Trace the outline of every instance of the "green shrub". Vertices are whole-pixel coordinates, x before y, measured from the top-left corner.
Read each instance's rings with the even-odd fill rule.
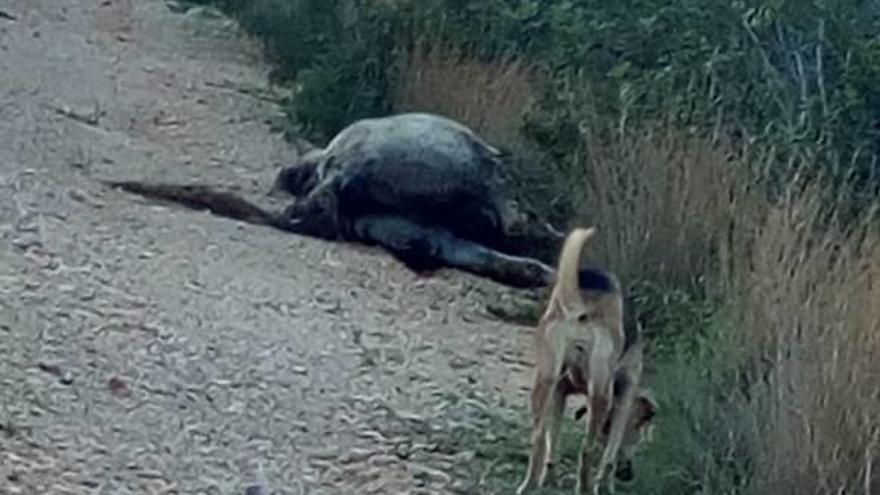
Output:
[[[607,2],[595,0],[197,0],[218,5],[237,17],[245,28],[260,37],[276,62],[276,75],[300,88],[288,113],[312,137],[325,139],[356,118],[391,113],[398,76],[395,56],[426,40],[487,61],[512,55],[534,64],[542,74],[538,103],[523,124],[523,135],[556,160],[570,160],[579,147],[578,130],[581,123],[604,119],[619,122],[664,119],[675,113],[678,127],[694,126],[714,135],[725,133],[745,142],[763,144],[775,150],[776,186],[784,184],[796,171],[815,163],[827,164],[823,170],[852,201],[868,202],[878,191],[880,127],[880,39],[873,21],[880,11],[876,2],[837,0],[829,2],[759,1],[688,0],[672,3],[649,0]]]
[[[272,78],[279,82],[294,85],[294,96],[288,104],[287,113],[294,127],[307,137],[320,141],[328,138],[356,119],[385,115],[391,111],[393,69],[391,19],[388,9],[380,5],[361,6],[354,0],[195,0],[191,3],[216,5],[237,19],[244,29],[262,41],[273,65]]]

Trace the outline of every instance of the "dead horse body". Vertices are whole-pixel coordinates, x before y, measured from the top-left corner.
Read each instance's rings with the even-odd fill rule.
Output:
[[[120,181],[106,183],[148,197],[171,201],[193,208],[208,209],[215,214],[319,238],[360,242],[385,248],[414,271],[427,271],[447,266],[471,272],[515,287],[537,287],[552,284],[553,268],[525,253],[554,253],[563,236],[546,226],[515,217],[499,198],[496,175],[501,153],[458,122],[430,114],[402,114],[389,117],[359,120],[341,131],[324,149],[314,149],[302,155],[298,162],[279,171],[273,192],[286,191],[297,198],[281,212],[268,211],[235,194],[207,186]]]

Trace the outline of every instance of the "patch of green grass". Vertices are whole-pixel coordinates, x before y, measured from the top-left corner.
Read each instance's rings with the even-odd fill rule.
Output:
[[[756,424],[748,411],[747,404],[736,385],[734,368],[722,351],[714,354],[706,353],[702,359],[689,359],[677,356],[659,363],[653,376],[646,378],[658,402],[658,414],[636,465],[637,477],[633,486],[633,493],[662,495],[707,493],[716,494],[734,494],[747,493],[754,454]]]
[[[524,477],[527,467],[530,448],[530,420],[525,413],[526,407],[514,409],[509,406],[495,405],[484,409],[475,425],[460,438],[458,446],[464,450],[474,450],[474,457],[467,467],[471,482],[466,493],[477,493],[489,495],[514,493]],[[576,487],[577,461],[584,432],[584,423],[573,421],[573,411],[569,410],[563,420],[559,438],[560,455],[558,464],[548,478],[547,486],[530,492],[536,495],[571,494]],[[644,480],[631,483],[616,482],[617,493],[624,495],[642,493],[645,485]],[[648,456],[649,449],[643,449],[643,453],[638,454],[635,460],[637,466],[651,465],[654,460]],[[653,465],[651,470],[644,471],[653,475],[658,470]]]

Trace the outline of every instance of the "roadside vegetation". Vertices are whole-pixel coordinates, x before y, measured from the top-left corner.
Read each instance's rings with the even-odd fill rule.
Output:
[[[880,7],[876,2],[845,0],[821,2],[755,1],[549,0],[199,0],[224,11],[265,44],[279,83],[293,87],[285,126],[288,132],[322,142],[355,119],[409,110],[431,111],[459,119],[513,153],[505,175],[511,192],[559,225],[597,224],[603,235],[593,255],[618,272],[637,301],[636,310],[648,337],[647,382],[660,401],[660,416],[637,464],[637,481],[625,491],[643,494],[867,494],[880,492],[880,245],[877,217],[880,188]],[[484,493],[511,493],[527,462],[525,407],[507,405],[490,408],[467,438],[475,447],[474,486]],[[573,462],[576,440],[566,447]]]

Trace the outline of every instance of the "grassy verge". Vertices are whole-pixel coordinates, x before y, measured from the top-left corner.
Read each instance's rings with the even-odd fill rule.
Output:
[[[682,494],[870,493],[880,491],[877,458],[880,454],[880,281],[880,239],[877,232],[877,162],[880,44],[867,21],[876,11],[859,2],[749,4],[740,2],[681,3],[664,7],[655,2],[593,3],[554,1],[541,10],[531,1],[426,0],[420,3],[305,0],[215,0],[265,43],[277,66],[276,76],[296,89],[288,111],[290,120],[307,135],[325,139],[356,118],[403,110],[433,111],[462,120],[519,157],[508,171],[512,188],[544,214],[574,224],[598,224],[604,234],[588,255],[617,271],[632,293],[649,339],[647,384],[655,390],[662,406],[653,437],[641,453],[639,482],[626,489],[633,493]],[[478,427],[463,432],[462,449],[476,451],[471,474],[475,489],[485,493],[511,493],[525,468],[528,431],[524,405],[487,408],[478,415]],[[567,425],[566,457],[574,459],[575,428]]]
[[[691,135],[639,130],[622,134],[607,133],[600,143],[589,134],[579,164],[568,173],[581,181],[571,187],[594,192],[585,196],[581,223],[607,225],[604,243],[598,243],[589,256],[606,261],[624,276],[649,343],[645,380],[661,404],[651,440],[645,444],[638,462],[639,479],[623,493],[676,494],[872,493],[880,484],[875,467],[880,448],[880,313],[876,308],[880,297],[880,246],[875,209],[865,210],[856,222],[826,200],[823,181],[814,179],[793,183],[776,199],[759,192],[758,181],[736,175],[754,163],[754,156]],[[526,466],[528,423],[524,405],[487,414],[471,440],[480,455],[471,473],[483,493],[510,493]],[[580,430],[568,424],[562,485],[569,490]],[[563,493],[557,485],[545,493]]]
[[[751,461],[757,442],[756,431],[746,418],[758,419],[743,404],[736,382],[736,361],[723,341],[724,332],[718,327],[712,327],[703,334],[703,345],[697,354],[682,348],[653,361],[647,379],[660,405],[660,412],[635,458],[636,479],[629,483],[617,483],[618,492],[624,495],[633,494],[751,493],[747,488],[752,470]],[[509,405],[496,404],[473,412],[471,426],[462,432],[456,448],[460,451],[474,451],[474,458],[466,464],[470,482],[465,488],[466,493],[495,494],[513,493],[522,479],[528,463],[530,421],[525,412],[525,404]],[[572,419],[573,412],[570,407],[562,426],[560,440],[561,462],[545,489],[535,491],[537,495],[571,493],[575,485],[576,463],[584,425]],[[719,394],[725,388],[727,393]]]

